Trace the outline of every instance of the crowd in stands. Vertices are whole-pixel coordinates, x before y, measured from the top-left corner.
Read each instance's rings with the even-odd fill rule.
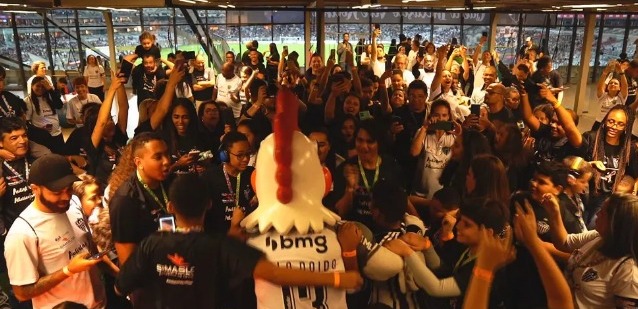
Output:
[[[438,46],[418,35],[411,37],[398,33],[387,49],[378,40],[384,30],[375,26],[369,43],[352,41],[346,32],[326,60],[310,48],[305,63],[284,45],[247,42],[243,54],[226,53],[220,73],[215,73],[198,54],[180,50],[163,58],[157,45],[163,41],[147,31],[141,34],[134,53],[122,57],[122,71],[105,70],[96,57],[89,56],[84,75],[71,81],[75,93],[69,93],[63,80],[52,80],[43,62],[33,62],[28,95],[22,99],[4,90],[5,71],[0,69],[0,227],[4,248],[2,266],[11,288],[4,291],[12,308],[282,308],[638,308],[638,162],[636,137],[632,133],[638,101],[638,60],[622,58],[608,62],[597,83],[597,121],[587,133],[578,130],[579,115],[565,107],[562,78],[542,44],[528,37],[518,49],[514,65],[504,65],[498,52],[486,48],[487,36],[481,36],[475,46],[462,46],[453,37]],[[294,231],[287,235],[248,229],[241,222],[255,212],[261,203],[252,177],[261,153],[286,161],[285,150],[259,147],[283,121],[281,106],[293,106],[299,122],[293,124],[313,145],[313,155],[331,176],[322,204],[343,219],[330,231]],[[138,104],[139,120],[132,136],[127,135],[128,103]],[[75,127],[66,141],[62,136],[60,116]],[[125,85],[130,82],[135,98],[127,96]]]

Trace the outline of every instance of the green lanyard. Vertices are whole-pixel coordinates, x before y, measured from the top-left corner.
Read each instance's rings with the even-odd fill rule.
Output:
[[[364,169],[361,161],[359,157],[358,160],[358,164],[360,172],[361,175],[363,179],[364,185],[367,191],[370,192],[371,186],[369,185],[367,177],[366,177]],[[373,185],[377,182],[379,174],[381,159],[379,156],[377,159],[374,177],[372,185]]]
[[[168,203],[168,199],[165,191],[161,182],[160,181],[160,186],[162,193],[164,204],[161,203],[159,199],[156,195],[150,188],[142,179],[138,171],[137,173],[137,177],[139,181],[147,192],[151,196],[164,212],[164,213],[168,213],[165,207]]]
[[[469,248],[463,252],[463,253],[455,265],[453,272],[455,274],[457,273],[458,269],[459,268],[466,265],[471,262],[475,260],[478,257],[474,256],[470,256]]]
[[[234,192],[233,192],[229,176],[225,169],[225,165],[224,164],[223,170],[226,182],[229,192],[230,193],[235,195],[235,207],[238,207],[239,205],[240,181],[241,183],[241,171],[238,175],[236,179],[236,187]]]

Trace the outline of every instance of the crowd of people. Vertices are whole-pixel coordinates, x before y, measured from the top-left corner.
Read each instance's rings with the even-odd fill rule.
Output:
[[[271,42],[266,48],[251,40],[241,56],[228,51],[219,75],[196,52],[178,51],[163,59],[155,35],[144,31],[133,54],[122,57],[121,69],[110,76],[95,57],[89,55],[84,75],[73,80],[73,94],[63,80],[52,80],[43,62],[33,62],[28,94],[23,100],[4,89],[5,70],[0,70],[0,230],[3,236],[3,273],[8,276],[7,305],[16,308],[612,308],[638,308],[638,196],[638,159],[632,130],[638,105],[638,60],[620,59],[608,62],[597,84],[597,121],[589,132],[578,130],[579,115],[564,106],[562,78],[542,44],[528,37],[517,52],[514,66],[504,65],[498,52],[486,48],[487,32],[469,49],[450,36],[451,43],[437,46],[419,36],[398,35],[387,49],[378,41],[383,29],[375,24],[369,44],[351,42],[347,32],[325,60],[311,49],[302,64],[298,53]],[[133,137],[127,135],[128,102],[137,102],[140,117]],[[66,140],[62,137],[60,116],[75,127]],[[292,200],[305,211],[286,206],[267,212],[269,204],[286,204]],[[135,98],[129,98],[124,86],[130,82]],[[268,174],[280,185],[270,191]],[[320,203],[304,197],[322,195]]]

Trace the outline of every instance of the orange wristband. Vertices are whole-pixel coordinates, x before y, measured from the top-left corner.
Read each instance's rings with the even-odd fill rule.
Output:
[[[334,286],[335,288],[339,288],[340,284],[340,272],[334,272]]]
[[[344,257],[350,258],[351,257],[355,257],[357,256],[357,252],[356,250],[352,250],[352,251],[343,252],[342,255]]]
[[[473,276],[484,281],[488,282],[492,282],[493,278],[493,275],[492,271],[486,270],[479,267],[475,266],[473,270]]]

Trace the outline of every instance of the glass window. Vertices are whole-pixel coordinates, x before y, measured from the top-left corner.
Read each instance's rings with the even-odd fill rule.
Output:
[[[44,61],[49,68],[49,60],[46,52],[47,48],[45,36],[43,28],[36,28],[32,29],[26,28],[18,28],[18,36],[20,41],[22,58],[25,64],[30,64],[35,61]],[[27,78],[32,75],[30,71],[25,74]]]
[[[241,23],[244,24],[270,24],[272,21],[272,11],[241,11]]]
[[[114,26],[127,25],[136,25],[134,26],[140,25],[140,11],[136,10],[126,11],[112,11],[112,18]]]
[[[273,23],[303,23],[304,21],[304,12],[302,11],[275,11],[272,13]]]
[[[497,14],[498,20],[497,24],[500,26],[514,26],[518,25],[519,22],[520,14]]]
[[[606,65],[609,61],[613,59],[617,59],[622,51],[623,41],[625,32],[625,28],[615,28],[605,27],[603,30],[602,41],[599,59],[599,63],[601,66]]]
[[[43,21],[42,17],[35,12],[31,13],[17,13],[15,14],[16,20],[16,26],[19,27],[39,27],[37,28],[43,27]]]
[[[384,49],[387,54],[391,42],[393,39],[397,41],[398,41],[400,33],[401,33],[401,25],[399,24],[381,24],[382,34],[379,40],[380,43],[384,44]],[[401,42],[396,42],[397,44]]]
[[[105,23],[102,12],[98,11],[90,10],[78,10],[78,22],[80,26],[96,26],[105,27]]]
[[[400,23],[400,12],[396,11],[392,12],[393,11],[374,11],[370,14],[372,21],[372,23]]]
[[[496,49],[500,56],[503,61],[507,63],[506,60],[510,60],[516,57],[517,51],[517,46],[518,26],[497,26],[496,45]],[[471,48],[475,48],[476,44],[473,45],[467,45]]]
[[[324,19],[325,23],[338,23],[339,12],[325,12],[324,15]],[[311,15],[312,20],[315,22],[316,22],[316,12],[313,12]]]
[[[413,38],[418,34],[419,34],[425,39],[429,40],[431,36],[431,32],[432,26],[429,24],[404,24],[403,27],[403,34],[407,37]]]
[[[629,58],[636,58],[638,55],[637,50],[638,52],[638,29],[633,28],[635,29],[630,29],[629,35],[627,43],[627,48],[626,52]],[[636,19],[638,16],[634,15]]]
[[[489,32],[489,26],[469,26],[465,25],[463,29],[463,37],[460,43],[466,46],[471,47],[475,47],[479,42],[480,37],[481,37],[483,32]],[[497,42],[500,36],[497,35]]]
[[[481,25],[489,25],[490,23],[490,13],[463,13],[464,23],[464,24]]]
[[[55,70],[74,70],[78,69],[80,63],[79,54],[77,48],[77,41],[62,31],[57,31],[53,29],[50,29],[51,39],[51,50],[53,57]]]
[[[235,26],[215,25],[210,25],[209,28],[209,34],[212,36],[214,45],[218,51],[222,50],[225,52],[230,50],[237,54],[246,50],[244,47],[240,46],[239,39],[239,27]]]
[[[254,25],[252,26],[241,26],[240,28],[242,41],[245,42],[256,40],[260,43],[265,42],[272,42],[272,27],[269,25]]]
[[[420,11],[422,12],[408,11],[404,11],[402,12],[403,18],[403,23],[406,24],[429,24],[431,23],[432,13],[430,12],[426,12]]]
[[[283,52],[283,46],[288,46],[289,53],[296,51],[299,55],[298,61],[301,66],[305,65],[306,54],[305,50],[304,33],[304,24],[298,24],[296,25],[274,25],[274,43],[276,43],[280,54]],[[265,46],[264,48],[259,48],[263,51],[268,49]]]
[[[118,56],[126,55],[132,53],[137,45],[139,45],[139,36],[141,33],[141,29],[140,25],[135,27],[115,27],[114,31],[115,49]]]
[[[604,25],[607,27],[625,27],[627,23],[627,15],[619,14],[606,14],[605,16]]]
[[[208,10],[207,13],[207,20],[209,24],[224,24],[226,21],[226,11],[224,10]]]
[[[164,25],[173,23],[173,8],[148,8],[142,10],[145,25]]]
[[[6,13],[2,11],[0,11],[0,27],[12,27],[11,22],[11,17],[10,13]]]
[[[368,13],[369,12],[355,11],[343,11],[345,12],[340,12],[338,13],[339,17],[339,22],[342,23],[352,23],[369,24],[370,22],[370,17]],[[326,22],[328,22],[327,19]]]
[[[460,38],[460,25],[442,25],[440,26],[435,26],[433,32],[433,37],[432,41],[437,47],[451,42],[452,38]]]
[[[432,13],[433,18],[433,22],[436,24],[455,24],[460,25],[461,21],[461,13],[439,12],[436,12]],[[435,31],[436,33],[436,28]]]
[[[522,17],[522,22],[523,26],[544,26],[548,24],[548,20],[549,16],[548,14],[523,14]],[[552,23],[550,20],[550,25],[555,23]]]

